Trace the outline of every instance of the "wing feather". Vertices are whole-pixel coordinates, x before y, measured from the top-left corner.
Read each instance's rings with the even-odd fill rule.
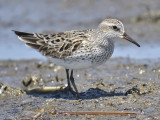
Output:
[[[36,49],[40,52],[45,56],[48,56],[56,58],[63,58],[72,55],[74,51],[78,50],[81,46],[84,40],[88,40],[87,39],[91,30],[85,30],[81,31],[74,31],[64,32],[52,34],[44,35],[45,34],[29,33],[17,31],[14,31],[18,38],[26,43],[26,45],[30,46],[32,48]]]

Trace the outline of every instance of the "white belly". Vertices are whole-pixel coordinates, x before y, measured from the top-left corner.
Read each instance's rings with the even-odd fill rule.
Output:
[[[79,57],[74,57],[62,59],[52,58],[51,59],[53,63],[58,65],[63,66],[68,69],[83,69],[97,66],[104,63],[104,61],[105,63],[107,59],[110,58],[111,54],[106,54],[102,56],[98,56],[97,54],[95,55],[85,56],[81,57],[83,56]]]
[[[50,61],[51,59],[53,63],[58,65],[63,66],[68,69],[83,69],[93,67],[94,65],[90,60],[86,60],[76,59],[67,60],[69,59],[65,60],[67,59],[61,59],[51,58]]]

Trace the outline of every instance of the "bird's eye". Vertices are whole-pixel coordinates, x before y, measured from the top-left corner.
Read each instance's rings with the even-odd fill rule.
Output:
[[[113,29],[117,31],[120,29],[116,26],[112,26]]]

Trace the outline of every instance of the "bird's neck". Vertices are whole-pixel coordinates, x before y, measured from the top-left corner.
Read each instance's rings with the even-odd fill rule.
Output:
[[[114,44],[113,39],[113,38],[108,35],[102,31],[101,31],[97,29],[95,29],[94,31],[93,29],[92,36],[91,40],[93,44],[102,44],[108,46],[110,44]],[[95,40],[96,39],[98,40]]]

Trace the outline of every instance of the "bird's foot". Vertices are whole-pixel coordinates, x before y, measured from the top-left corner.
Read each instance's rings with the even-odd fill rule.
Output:
[[[73,95],[77,98],[75,99],[81,99],[80,95],[78,94],[80,93],[76,93],[72,88],[73,87],[67,86],[66,88],[67,94],[69,97],[69,92],[73,94],[71,95]]]

